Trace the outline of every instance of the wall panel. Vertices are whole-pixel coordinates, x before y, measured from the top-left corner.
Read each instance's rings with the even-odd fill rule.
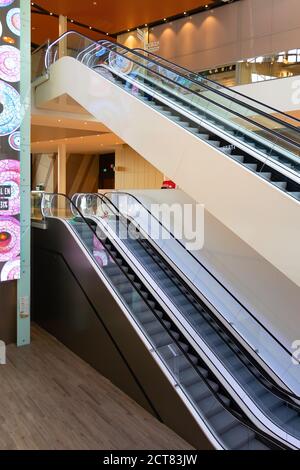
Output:
[[[164,178],[163,174],[130,147],[127,145],[122,145],[117,148],[116,153],[116,175],[115,186],[117,190],[126,189],[159,189],[161,186]]]

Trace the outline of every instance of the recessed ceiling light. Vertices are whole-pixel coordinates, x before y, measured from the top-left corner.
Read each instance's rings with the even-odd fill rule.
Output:
[[[165,19],[164,17],[164,21],[167,21],[166,17]]]
[[[74,23],[74,20],[73,19],[69,20],[72,22],[70,23]]]

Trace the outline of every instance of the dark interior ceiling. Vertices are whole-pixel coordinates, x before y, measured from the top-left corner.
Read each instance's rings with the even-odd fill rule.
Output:
[[[196,9],[204,9],[222,5],[222,0],[127,0],[40,0],[32,4],[32,42],[35,44],[42,44],[49,38],[53,40],[58,37],[58,19],[56,15],[62,14],[75,22],[69,23],[69,29],[74,29],[95,39],[101,39],[100,31],[113,35],[146,24],[151,24],[172,18],[185,12],[192,12]],[[76,25],[77,22],[87,25],[87,28]],[[89,30],[89,26],[94,29]]]

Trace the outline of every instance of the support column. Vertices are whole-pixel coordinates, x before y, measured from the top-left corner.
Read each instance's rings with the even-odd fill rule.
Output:
[[[64,15],[59,15],[59,36],[61,36],[68,31],[68,26],[67,17],[63,16]],[[61,58],[67,55],[67,39],[66,39],[59,42],[59,58]]]
[[[20,84],[21,104],[21,118],[22,116],[21,129],[20,168],[21,174],[20,189],[21,209],[20,213],[21,235],[21,276],[18,282],[17,332],[17,346],[23,346],[30,343],[30,273],[31,268],[30,261],[30,252],[31,210],[31,202],[30,198],[31,184],[30,134],[31,92],[31,51],[30,49],[31,39],[30,35],[31,31],[31,16],[30,7],[31,3],[26,0],[20,0],[21,14],[21,80]]]
[[[62,143],[63,144],[59,144],[58,149],[58,193],[61,193],[66,194],[67,190],[66,177],[67,153],[66,144]]]

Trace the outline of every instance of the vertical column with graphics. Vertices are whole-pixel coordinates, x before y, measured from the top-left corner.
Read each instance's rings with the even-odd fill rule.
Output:
[[[0,0],[0,283],[20,278],[20,131],[21,117],[20,94],[20,0]]]

